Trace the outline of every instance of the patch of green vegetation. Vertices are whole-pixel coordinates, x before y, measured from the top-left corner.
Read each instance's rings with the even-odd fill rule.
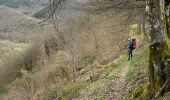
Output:
[[[13,49],[19,52],[22,52],[23,50],[24,49],[20,47],[16,47]]]
[[[6,91],[8,91],[6,87],[2,86],[0,86],[0,95],[2,95],[6,93],[8,92]]]
[[[88,90],[87,94],[88,92],[87,96],[89,97],[98,98],[95,96],[101,96],[105,90],[106,91],[107,91],[111,89],[110,86],[112,85],[112,81],[108,79],[104,78],[106,79],[101,79],[94,82],[90,84],[86,87],[87,92]]]
[[[55,98],[58,98],[58,91],[54,91],[52,92],[51,92],[47,95],[48,96],[43,99],[45,100],[55,100]]]
[[[100,96],[96,99],[99,100],[103,100],[103,98],[104,97]]]
[[[113,70],[118,66],[114,66],[114,64],[111,64],[109,67],[105,68],[105,72],[108,74],[111,74],[109,73],[113,72]]]
[[[119,72],[123,67],[127,66],[127,61],[128,57],[127,59],[127,54],[126,50],[122,52],[122,55],[121,55],[116,59],[114,61],[111,65],[107,66],[104,70],[106,73],[108,78],[112,78],[110,79],[114,78],[114,77],[118,70]]]
[[[131,28],[134,29],[138,28],[138,24],[134,24],[130,25]]]
[[[80,90],[81,90],[87,86],[89,84],[87,83],[79,83],[81,84],[72,85],[74,86],[69,89],[64,91],[62,97],[63,98],[75,98],[79,96]]]
[[[58,91],[58,90],[48,93],[48,94],[45,98],[45,100],[56,100],[54,99],[59,98],[63,100],[70,100],[72,98],[76,98],[80,95],[80,91],[86,87],[89,83],[90,82],[85,82],[83,83],[79,83],[72,85],[68,87],[62,91]]]

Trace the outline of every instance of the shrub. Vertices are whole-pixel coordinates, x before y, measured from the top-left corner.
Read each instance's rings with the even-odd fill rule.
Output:
[[[41,51],[40,46],[39,44],[35,44],[33,45],[32,45],[23,51],[23,53],[18,53],[11,55],[6,59],[5,59],[3,64],[1,65],[0,66],[0,81],[1,79],[0,84],[3,85],[1,84],[6,84],[14,80],[15,80],[16,77],[21,76],[19,75],[20,71],[21,68],[25,69],[29,71],[32,71],[35,67],[35,70],[37,66],[38,68],[37,62],[39,58],[40,60]]]

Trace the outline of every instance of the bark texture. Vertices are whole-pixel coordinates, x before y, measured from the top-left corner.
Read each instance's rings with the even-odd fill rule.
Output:
[[[169,29],[169,2],[163,1],[165,0],[150,0],[149,3],[148,20],[149,20],[150,28],[149,34],[150,36],[150,47],[149,66],[149,74],[150,92],[150,97],[152,98],[159,89],[164,85],[165,81],[169,79],[170,75],[170,71],[169,52],[169,40],[170,36]],[[169,88],[170,88],[169,84],[167,84],[166,89],[165,89],[159,94],[163,95],[164,92],[170,90]]]

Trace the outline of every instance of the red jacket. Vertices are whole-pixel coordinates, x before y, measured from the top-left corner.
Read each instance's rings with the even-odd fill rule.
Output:
[[[133,41],[133,48],[136,48],[136,41]]]

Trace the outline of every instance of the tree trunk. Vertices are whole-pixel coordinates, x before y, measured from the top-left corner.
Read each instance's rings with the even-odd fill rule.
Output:
[[[149,65],[149,76],[150,92],[150,97],[153,97],[155,95],[155,91],[157,91],[163,85],[165,81],[164,77],[164,73],[163,68],[164,70],[163,61],[163,56],[162,52],[163,48],[163,37],[162,33],[161,22],[159,0],[150,0],[149,4],[150,8],[148,13],[149,19],[150,28],[149,32],[150,40],[150,48]]]
[[[150,95],[151,97],[156,94],[154,93],[157,91],[162,87],[166,80],[168,80],[170,77],[170,53],[169,44],[168,44],[170,40],[169,25],[169,0],[165,0],[165,3],[164,0],[150,0],[149,4],[150,8],[148,14],[149,18],[150,30],[150,47],[149,66],[149,75],[150,91]],[[166,91],[170,91],[170,83],[167,83],[166,87]],[[165,89],[160,93],[162,96],[165,91]]]

